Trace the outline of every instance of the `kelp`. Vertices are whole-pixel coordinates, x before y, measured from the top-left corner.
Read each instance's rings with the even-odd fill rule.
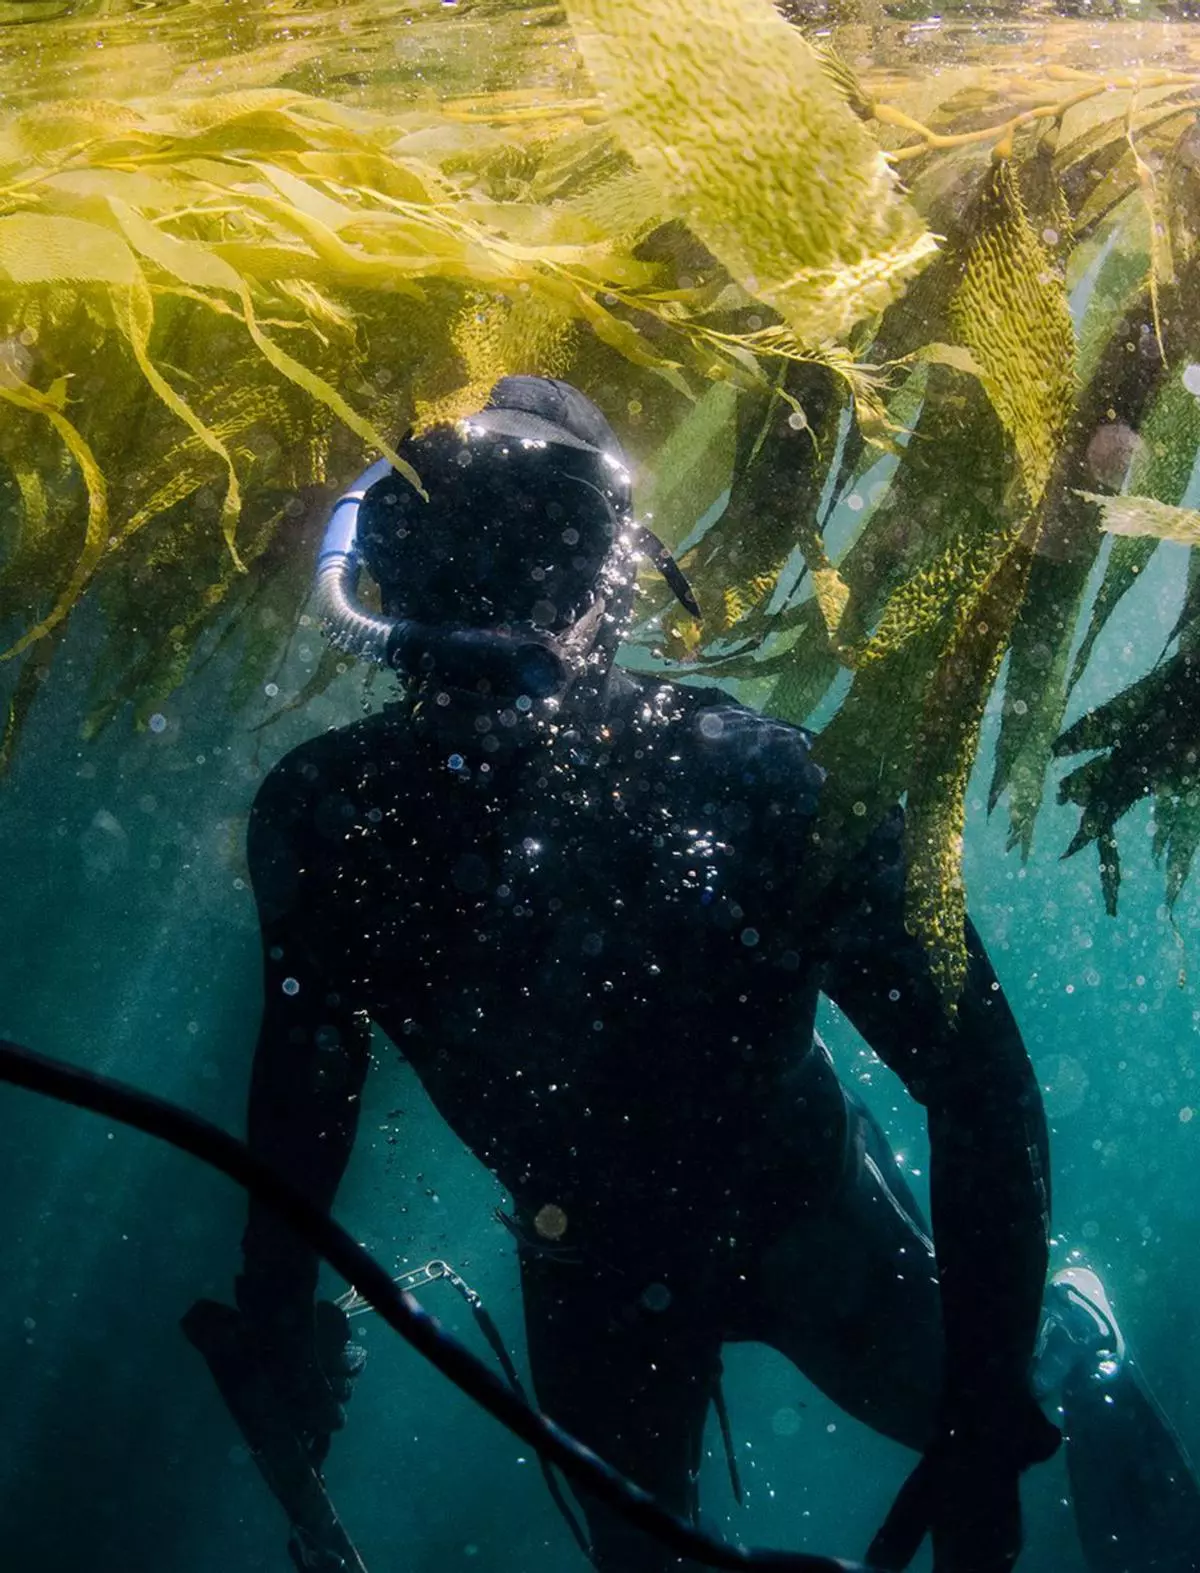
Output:
[[[1058,452],[1071,403],[1075,342],[1062,276],[1042,236],[1035,233],[1009,160],[999,160],[984,182],[963,263],[961,281],[950,303],[952,339],[970,353],[988,397],[1014,446],[1022,485],[1033,508],[1039,504]]]
[[[10,759],[70,617],[85,598],[99,611],[89,733],[128,713],[143,723],[206,661],[228,663],[230,704],[252,704],[272,682],[296,626],[329,489],[408,429],[454,420],[503,373],[521,371],[570,376],[610,412],[633,458],[652,526],[682,555],[705,616],[685,618],[647,574],[633,641],[663,671],[751,683],[780,716],[804,722],[842,680],[849,691],[818,745],[831,779],[816,832],[831,868],[899,797],[908,800],[909,922],[930,947],[948,1004],[963,976],[961,835],[982,718],[1003,660],[1009,659],[991,793],[1027,851],[1068,696],[1155,536],[1114,536],[1099,597],[1085,591],[1110,527],[1190,528],[1179,512],[1198,440],[1197,407],[1183,370],[1200,352],[1195,237],[1197,75],[1177,45],[1169,62],[1134,73],[1080,72],[1068,27],[1025,60],[991,56],[925,75],[873,69],[850,34],[807,40],[767,0],[569,0],[564,12],[491,0],[452,10],[418,0],[359,0],[343,7],[335,40],[317,7],[180,5],[156,33],[133,13],[91,18],[113,60],[135,62],[138,80],[90,70],[82,21],[44,22],[79,72],[58,72],[68,98],[15,91],[0,126],[0,630],[12,660],[2,762]],[[1067,778],[1116,899],[1116,824],[1137,775],[1122,739],[1158,748],[1161,850],[1176,895],[1195,848],[1183,686],[1169,658],[1094,733],[1105,753]],[[228,48],[213,92],[198,42],[220,10]],[[363,70],[364,57],[401,30],[394,70]],[[314,655],[298,704],[338,673]],[[1165,694],[1182,705],[1173,729],[1160,719]]]
[[[888,162],[828,75],[821,57],[767,0],[645,0],[634,8],[620,0],[566,0],[566,9],[593,80],[613,112],[618,135],[676,212],[748,292],[772,307],[805,345],[843,337],[863,316],[886,307],[934,251],[935,241],[902,195]]]
[[[1097,506],[1101,517],[1101,528],[1109,534],[1129,538],[1167,539],[1191,546],[1200,544],[1200,511],[1168,505],[1153,497],[1124,494],[1116,497],[1080,492],[1081,499]]]
[[[1097,756],[1071,771],[1060,784],[1059,800],[1081,808],[1080,823],[1066,853],[1069,857],[1095,841],[1099,849],[1101,877],[1107,911],[1116,914],[1121,878],[1116,823],[1145,796],[1154,798],[1154,856],[1165,864],[1167,909],[1173,912],[1200,845],[1200,714],[1196,691],[1200,649],[1200,594],[1197,590],[1196,552],[1189,554],[1189,589],[1169,643],[1178,640],[1178,649],[1143,678],[1069,727],[1055,743],[1055,753],[1063,757],[1095,749]],[[1200,539],[1200,512],[1141,496],[1108,497],[1088,494],[1085,500],[1097,508],[1104,528],[1129,545],[1168,539],[1194,547]]]
[[[754,642],[758,627],[771,621],[767,608],[794,547],[805,536],[821,567],[826,565],[812,523],[823,480],[820,450],[832,442],[844,401],[832,375],[818,367],[791,362],[776,385],[756,397],[743,397],[736,412],[730,497],[722,516],[682,560],[704,615],[699,628],[673,614],[667,630],[678,638],[703,634],[709,640]]]
[[[915,748],[906,827],[906,847],[909,869],[907,916],[909,929],[923,940],[931,954],[933,974],[945,1000],[952,1006],[960,994],[967,968],[965,944],[966,901],[962,873],[962,853],[966,796],[986,704],[1026,590],[1036,530],[1031,529],[999,550],[986,584],[971,599],[969,613],[959,617],[951,639],[941,651],[925,702]]]
[[[166,601],[161,553],[176,551],[191,584],[190,607],[143,608],[140,620],[167,631],[170,649],[147,649],[112,688],[117,704],[137,691],[140,673],[156,672],[151,699],[158,702],[184,671],[190,649],[244,567],[238,543],[245,479],[257,488],[322,482],[330,441],[346,431],[401,462],[383,432],[448,419],[474,406],[497,377],[513,370],[566,371],[580,330],[686,393],[679,365],[702,352],[705,375],[752,377],[733,334],[711,344],[671,300],[637,293],[655,274],[629,254],[633,237],[604,238],[567,203],[529,211],[528,204],[483,202],[475,189],[450,205],[446,177],[395,151],[395,128],[289,93],[270,92],[151,107],[87,106],[93,138],[80,150],[78,106],[55,117],[46,106],[9,124],[0,143],[12,166],[34,144],[42,164],[9,189],[11,202],[56,209],[0,215],[0,267],[11,281],[6,312],[11,341],[36,343],[35,367],[0,384],[6,402],[45,419],[73,457],[89,489],[89,521],[74,569],[8,651],[17,656],[62,621],[108,550],[128,554],[131,542],[156,516],[176,513],[166,546],[158,545],[151,596]],[[104,404],[76,424],[65,410],[70,351],[41,330],[47,293],[67,291],[87,304],[92,338],[103,346],[108,384]],[[369,408],[362,413],[334,385],[389,337],[400,336],[426,353],[382,390],[359,373]],[[230,554],[198,574],[194,511],[185,523],[177,510],[214,483],[219,488],[218,529]],[[25,608],[45,596],[28,576],[32,539],[48,526],[38,491],[38,519],[28,509],[11,569]],[[111,527],[106,471],[131,481],[148,468],[150,477]],[[239,347],[236,379],[214,378],[213,339]],[[165,443],[153,464],[128,440],[131,426],[151,445],[181,426],[191,438]],[[679,361],[630,318],[635,310],[678,340]],[[285,451],[315,460],[305,474],[273,477]],[[598,160],[589,156],[592,179],[624,179],[620,157]],[[125,196],[100,193],[110,166],[143,182],[116,181]],[[365,161],[382,189],[354,186]],[[237,465],[223,430],[246,440]],[[511,236],[533,232],[552,242],[537,247]],[[269,534],[281,521],[278,506],[259,528]],[[158,367],[160,349],[174,358],[170,376]],[[354,311],[337,293],[355,292]],[[105,418],[119,407],[120,427]]]
[[[1131,446],[1126,483],[1130,493],[1147,495],[1161,503],[1175,505],[1184,497],[1200,441],[1200,405],[1184,384],[1176,366],[1175,375],[1167,377]],[[1074,658],[1068,688],[1068,694],[1084,671],[1092,650],[1109,617],[1149,563],[1158,544],[1156,535],[1114,539],[1083,639]]]
[[[1009,565],[1019,557],[1027,570],[1022,527],[1006,509],[1019,466],[997,416],[974,378],[939,368],[930,377],[931,390],[955,385],[961,404],[929,395],[913,441],[917,450],[897,474],[893,496],[876,517],[899,526],[908,535],[908,572],[883,603],[876,625],[885,638],[871,637],[860,649],[855,680],[841,709],[817,741],[818,760],[830,771],[818,831],[822,843],[844,850],[864,837],[895,799],[908,793],[909,922],[933,950],[935,970],[949,1002],[955,998],[963,964],[960,875],[963,799],[983,708],[1020,601],[1021,573],[1014,579]],[[846,620],[868,616],[855,595],[856,579],[846,570],[852,594]],[[877,599],[883,586],[875,576],[864,586]]]
[[[999,162],[986,175],[953,266],[958,278],[948,319],[966,356],[940,355],[947,368],[929,387],[955,383],[965,403],[971,382],[987,397],[995,422],[985,421],[976,390],[973,420],[927,396],[933,451],[911,456],[897,483],[924,530],[920,559],[883,605],[870,635],[851,656],[859,675],[845,706],[821,740],[818,753],[840,785],[826,795],[825,821],[846,838],[845,792],[854,791],[850,813],[870,826],[894,797],[908,794],[909,924],[931,948],[936,975],[948,1001],[955,999],[965,971],[961,850],[965,795],[986,700],[1020,608],[1040,523],[1038,510],[1072,399],[1072,332],[1061,274],[1031,226],[1012,170]],[[989,474],[980,449],[985,442],[994,456]],[[927,441],[919,425],[913,442]]]
[[[1200,758],[1200,715],[1197,711],[1197,655],[1194,640],[1146,676],[1069,728],[1056,742],[1055,753],[1061,757],[1098,749],[1096,757],[1067,774],[1059,785],[1059,802],[1076,804],[1081,810],[1080,824],[1064,855],[1070,856],[1094,842],[1098,846],[1106,909],[1115,916],[1121,876],[1115,825],[1134,805],[1148,797],[1154,797],[1156,825],[1155,852],[1167,859],[1167,904],[1173,908],[1191,868],[1200,832],[1200,778],[1196,761]]]
[[[1082,489],[1101,483],[1120,485],[1132,460],[1136,470],[1140,457],[1157,470],[1155,485],[1171,486],[1176,449],[1159,441],[1175,410],[1169,382],[1164,385],[1161,365],[1130,356],[1127,346],[1149,309],[1144,298],[1120,323],[1081,393],[1064,441],[1045,506],[1038,554],[1031,570],[1027,595],[1012,636],[1000,727],[989,793],[989,807],[993,809],[1006,790],[1009,798],[1009,843],[1029,855],[1056,736],[1061,728],[1073,680],[1068,668],[1084,595],[1102,540]],[[1074,660],[1079,672],[1104,624],[1103,589],[1094,606],[1089,631]],[[1090,308],[1106,314],[1109,304],[1094,292]],[[1136,427],[1145,429],[1146,439],[1136,436]]]

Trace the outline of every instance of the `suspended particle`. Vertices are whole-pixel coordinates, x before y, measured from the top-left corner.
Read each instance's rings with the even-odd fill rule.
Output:
[[[568,1219],[564,1210],[556,1204],[545,1204],[535,1215],[534,1226],[537,1233],[543,1238],[554,1241],[561,1239],[565,1235],[568,1225]]]

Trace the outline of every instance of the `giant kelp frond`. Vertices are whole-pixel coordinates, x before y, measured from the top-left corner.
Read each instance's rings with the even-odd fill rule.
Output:
[[[907,919],[910,930],[921,938],[930,952],[934,976],[945,1001],[955,1004],[966,976],[965,922],[966,904],[962,873],[962,853],[966,791],[974,763],[985,706],[1023,600],[1033,555],[1031,536],[1011,540],[997,561],[990,578],[960,616],[950,641],[941,652],[927,695],[915,747],[906,826],[906,850],[909,873]]]
[[[63,620],[97,565],[107,542],[108,518],[107,487],[102,473],[87,442],[63,412],[53,394],[44,394],[31,387],[7,387],[0,383],[0,399],[22,410],[41,414],[61,439],[83,475],[88,494],[88,515],[82,551],[71,574],[46,618],[20,638],[7,654],[18,655],[37,639],[45,636]],[[45,523],[41,494],[36,494],[35,509],[26,506],[25,525],[30,531]]]
[[[703,637],[720,645],[736,640],[738,648],[754,647],[773,623],[768,604],[794,549],[808,543],[808,567],[828,567],[814,524],[825,472],[822,456],[832,450],[845,405],[842,383],[818,361],[789,360],[778,379],[762,391],[743,396],[736,411],[735,443],[729,501],[723,513],[683,561],[705,614]]]
[[[1156,487],[1170,486],[1180,462],[1172,445],[1163,441],[1175,406],[1170,379],[1164,386],[1161,366],[1129,354],[1130,334],[1150,318],[1144,293],[1134,314],[1123,315],[1082,390],[1044,505],[1041,550],[1031,570],[1026,601],[1014,630],[989,798],[991,808],[1006,790],[1009,797],[1010,842],[1028,855],[1052,757],[1052,745],[1061,728],[1071,684],[1068,665],[1088,581],[1103,538],[1095,527],[1094,511],[1079,494],[1083,488],[1101,483],[1119,486],[1132,458],[1135,472],[1144,459]],[[1085,331],[1093,310],[1107,315],[1108,302],[1093,295],[1092,307],[1085,316]],[[1096,637],[1104,623],[1099,598],[1092,611]],[[1146,434],[1141,440],[1134,432],[1139,425]]]
[[[1126,481],[1130,494],[1148,496],[1162,504],[1177,505],[1184,495],[1200,443],[1200,405],[1184,384],[1177,370],[1165,379],[1137,435],[1124,423],[1106,428],[1118,454],[1118,464],[1127,459],[1129,472]],[[1118,535],[1113,544],[1082,641],[1073,661],[1068,690],[1072,689],[1085,669],[1096,641],[1111,615],[1148,565],[1159,541],[1156,534],[1140,536]],[[1106,521],[1105,506],[1115,500],[1104,495],[1099,501],[1101,519]],[[1085,491],[1079,494],[1085,501],[1090,494]]]
[[[851,594],[844,620],[848,630],[901,627],[896,605],[921,608],[903,637],[883,641],[874,658],[862,659],[847,699],[819,740],[819,753],[830,774],[824,809],[827,836],[864,835],[912,781],[914,750],[940,661],[956,644],[956,630],[965,612],[978,599],[1012,545],[1011,522],[1005,510],[1015,466],[1004,433],[976,379],[938,366],[930,371],[926,401],[913,436],[889,492],[862,537],[840,565]],[[963,568],[969,555],[976,560],[973,596],[960,595],[955,566]]]
[[[1168,505],[1150,497],[1128,495],[1112,496],[1081,492],[1080,497],[1098,507],[1101,517],[1101,529],[1116,536],[1170,540],[1192,546],[1200,544],[1200,511]]]
[[[1168,858],[1168,898],[1174,904],[1195,856],[1195,810],[1200,797],[1200,714],[1197,709],[1197,661],[1194,647],[1185,647],[1137,683],[1068,729],[1054,746],[1059,757],[1097,748],[1103,752],[1066,776],[1059,786],[1059,801],[1077,805],[1081,811],[1080,824],[1067,850],[1067,856],[1096,841],[1105,873],[1105,901],[1110,914],[1116,913],[1120,874],[1116,855],[1115,825],[1139,800],[1154,795],[1160,817],[1158,851]]]
[[[815,50],[764,0],[703,0],[685,7],[672,0],[645,0],[635,8],[616,0],[567,0],[566,10],[595,83],[614,111],[618,133],[639,165],[651,174],[678,214],[750,293],[770,304],[806,344],[843,336],[861,317],[888,305],[933,252],[935,243],[905,199],[877,146],[827,75]]]
[[[1043,519],[1041,505],[1063,442],[1073,401],[1073,334],[1062,277],[1046,242],[1032,229],[1014,172],[1001,162],[986,172],[960,243],[948,324],[965,353],[957,386],[970,377],[985,391],[1000,430],[928,400],[912,444],[936,443],[936,454],[915,445],[906,454],[895,484],[921,524],[921,548],[909,572],[881,605],[870,636],[856,653],[858,676],[846,704],[821,741],[834,778],[845,778],[829,796],[824,834],[854,835],[854,816],[870,825],[891,796],[908,791],[909,921],[931,949],[935,970],[948,1002],[953,1002],[964,974],[961,844],[966,786],[976,753],[984,706],[1024,602]],[[951,372],[939,372],[929,390],[946,389]],[[986,442],[996,455],[990,467],[981,466]],[[939,351],[941,364],[954,366],[955,354]]]
[[[1015,448],[1030,505],[1039,504],[1061,442],[1071,404],[1075,342],[1062,276],[1047,246],[1031,226],[1012,166],[1006,160],[995,163],[980,192],[973,234],[964,259],[961,283],[951,302],[950,319],[955,339],[971,353],[990,399]]]

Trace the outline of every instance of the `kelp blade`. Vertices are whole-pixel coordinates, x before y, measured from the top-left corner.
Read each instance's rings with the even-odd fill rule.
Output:
[[[829,78],[812,46],[764,0],[567,0],[566,11],[591,74],[632,156],[656,181],[670,206],[751,294],[773,306],[805,344],[843,336],[861,317],[884,309],[935,251],[935,242],[902,194],[877,145]]]

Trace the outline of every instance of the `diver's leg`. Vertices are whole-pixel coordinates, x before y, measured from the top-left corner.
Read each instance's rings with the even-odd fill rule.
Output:
[[[847,1090],[848,1152],[844,1177],[832,1197],[805,1214],[760,1256],[753,1275],[750,1323],[735,1335],[767,1342],[795,1363],[812,1382],[854,1417],[914,1449],[923,1449],[933,1437],[942,1366],[941,1310],[931,1235],[883,1132],[865,1106]]]
[[[758,1329],[745,1334],[773,1344],[848,1412],[907,1445],[923,1447],[932,1433],[941,1378],[940,1305],[929,1233],[882,1132],[865,1107],[847,1092],[854,1149],[844,1185],[824,1214],[798,1223],[762,1259],[753,1303]],[[1082,1269],[1059,1273],[1049,1287],[1035,1375],[1040,1398],[1062,1404],[1068,1472],[1077,1527],[1088,1566],[1095,1573],[1185,1573],[1200,1569],[1200,1482],[1177,1437],[1132,1363],[1098,1279]]]
[[[693,1518],[705,1418],[718,1375],[719,1347],[715,1331],[693,1312],[702,1310],[701,1302],[671,1293],[663,1283],[641,1281],[633,1271],[618,1274],[588,1265],[567,1264],[523,1252],[521,1267],[530,1365],[538,1401],[543,1410],[678,1515]],[[605,1573],[658,1573],[679,1565],[676,1557],[581,1493],[596,1564]]]
[[[1186,1573],[1200,1567],[1200,1482],[1177,1436],[1145,1385],[1125,1343],[1099,1279],[1088,1269],[1070,1268],[1056,1275],[1048,1290],[1035,1374],[1041,1398],[1059,1402],[1066,1439],[1066,1458],[1077,1525],[1087,1564],[1096,1573]]]

